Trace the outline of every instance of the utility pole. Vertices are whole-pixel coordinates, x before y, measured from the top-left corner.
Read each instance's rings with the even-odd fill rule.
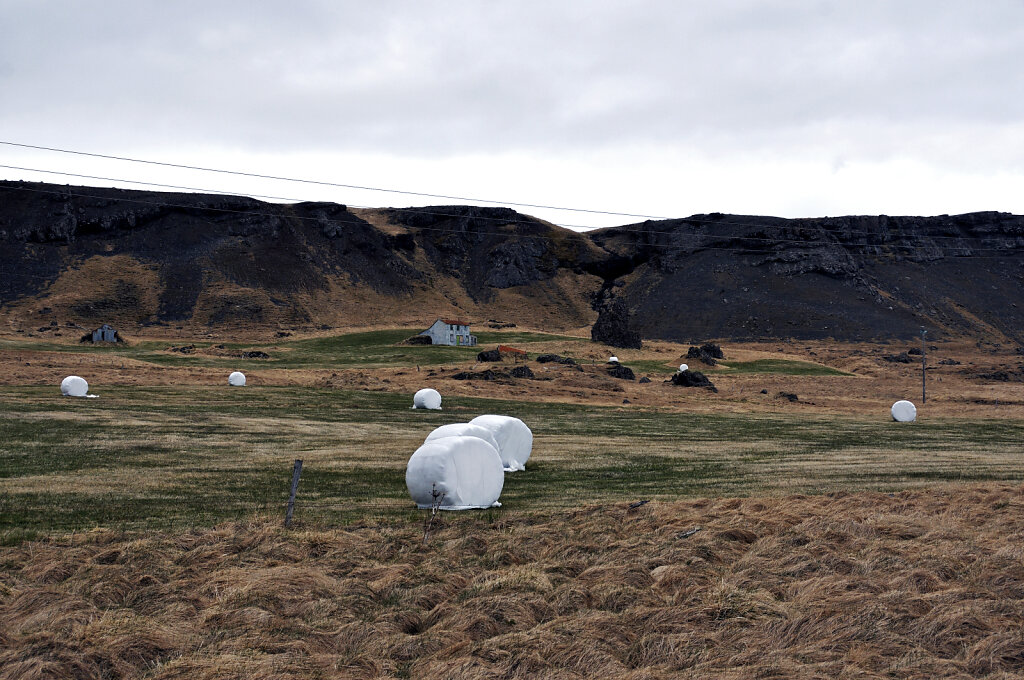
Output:
[[[921,360],[922,382],[922,404],[926,404],[926,351],[925,338],[927,331],[922,326],[921,331],[921,341],[922,343],[921,350],[922,362]]]

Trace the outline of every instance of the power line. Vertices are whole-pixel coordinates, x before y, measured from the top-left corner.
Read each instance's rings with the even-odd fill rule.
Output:
[[[248,198],[261,198],[295,203],[318,202],[310,199],[230,192],[215,189],[150,182],[28,167],[0,164],[0,168],[122,183],[199,192],[204,194]],[[819,225],[815,226],[792,224],[795,220],[780,218],[785,223],[777,224],[751,223],[687,217],[673,220],[691,224],[749,227],[759,229],[803,229],[831,235],[840,234],[852,234],[876,237],[881,232],[873,231],[843,229],[831,230]],[[727,238],[778,243],[793,243],[808,244],[806,240],[751,236],[719,236],[699,234],[682,234],[690,236],[705,238]],[[678,231],[662,231],[642,229],[641,225],[627,225],[613,228],[623,231],[651,235],[679,236]],[[402,212],[443,217],[465,217],[456,214],[440,212],[426,208],[396,208]],[[505,224],[537,224],[536,218],[527,220],[512,220],[498,217],[474,216],[473,219],[493,221]],[[926,237],[930,240],[949,240],[961,242],[965,237],[933,235]],[[878,246],[915,248],[919,246],[891,244],[859,244]],[[649,247],[682,247],[671,244],[645,244]],[[583,225],[563,225],[558,226],[583,229],[591,229]],[[350,205],[355,208],[378,209],[371,206]],[[531,235],[514,235],[521,238],[544,238]],[[237,211],[259,216],[266,214],[250,211]],[[447,231],[422,226],[420,230]],[[160,204],[169,207],[187,207],[171,204]],[[304,218],[296,216],[297,219],[320,219],[316,218]],[[79,194],[84,197],[91,196]],[[152,203],[147,201],[137,202]]]
[[[189,205],[117,196],[104,196],[64,190],[50,190],[16,186],[0,186],[0,189],[102,200],[110,200],[163,207],[278,218],[287,217],[280,213],[265,212],[208,206]],[[917,250],[919,246],[892,243],[882,244],[850,244],[749,236],[717,236],[697,234],[681,234],[693,238],[717,240],[726,239],[730,240],[796,244],[807,247],[819,247],[833,245],[846,249],[873,250],[877,248]],[[681,251],[691,249],[698,251],[716,250],[744,254],[765,254],[765,250],[761,249],[693,244],[689,245],[650,243],[643,247]],[[972,259],[1002,259],[1013,255],[999,248],[969,248],[974,252],[990,251],[1004,254],[995,256],[966,255],[961,252],[964,248],[947,251],[938,246],[933,246],[945,256]],[[496,231],[474,231],[475,234],[549,240],[551,235],[518,234]],[[345,226],[350,224],[342,221],[295,215],[287,215],[292,219]],[[400,209],[400,211],[426,214],[443,217],[465,218],[465,215],[431,212],[414,208]],[[499,221],[503,224],[540,224],[536,221],[519,221],[496,218],[473,217],[472,219],[485,219]],[[414,227],[415,230],[449,233],[449,229],[434,227]],[[675,232],[654,232],[672,235]],[[769,225],[746,225],[760,227]],[[240,198],[246,195],[232,195]],[[737,223],[729,223],[738,226],[743,226]]]
[[[32,172],[139,185],[172,189],[179,189],[214,196],[230,196],[244,198],[257,198],[294,203],[313,203],[324,202],[312,199],[276,196],[250,193],[233,192],[216,189],[186,186],[83,174],[52,170],[0,164],[0,168],[4,168]],[[540,218],[534,218],[526,220],[509,220],[505,218],[478,216],[473,219],[498,221],[504,224],[536,224]],[[394,210],[439,216],[458,217],[449,213],[442,213],[424,208],[393,208]],[[594,229],[594,227],[583,225],[560,224],[556,226],[575,229]],[[382,208],[360,205],[344,204],[348,207],[373,210]]]
[[[659,220],[671,219],[667,217],[632,213],[568,207],[509,201],[486,199],[384,188],[262,174],[150,160],[27,144],[0,140],[0,144],[24,148],[121,161],[247,177],[342,188],[460,201],[474,203],[485,203],[562,211]]]

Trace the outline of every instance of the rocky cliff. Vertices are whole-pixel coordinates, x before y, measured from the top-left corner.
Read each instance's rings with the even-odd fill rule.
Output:
[[[603,290],[626,299],[644,336],[689,340],[705,337],[761,338],[774,337],[865,339],[913,337],[924,325],[931,333],[1020,338],[1024,327],[1024,216],[988,212],[955,216],[923,217],[860,216],[790,220],[766,217],[711,214],[676,220],[644,223],[590,233],[596,244],[634,264]]]
[[[924,324],[933,333],[1021,340],[1024,323],[1024,218],[999,212],[925,218],[873,216],[793,220],[715,214],[637,224],[578,234],[508,209],[464,206],[363,210],[328,203],[270,204],[243,197],[135,191],[0,181],[0,318],[10,328],[30,331],[54,321],[86,326],[108,321],[129,327],[271,331],[287,327],[357,327],[427,322],[440,315],[456,314],[561,330],[591,325],[600,309],[627,309],[632,326],[644,337],[683,340],[771,337],[865,339],[912,337]]]

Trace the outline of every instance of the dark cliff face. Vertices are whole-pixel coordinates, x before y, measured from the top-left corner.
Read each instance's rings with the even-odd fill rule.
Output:
[[[0,183],[0,304],[37,294],[65,271],[92,257],[127,256],[157,269],[160,287],[155,318],[160,321],[180,321],[192,318],[199,296],[213,281],[243,289],[260,290],[274,305],[288,306],[287,298],[325,288],[328,274],[344,276],[383,295],[400,295],[419,273],[401,258],[394,237],[384,234],[339,205],[302,203],[294,205],[269,204],[243,197],[162,193],[21,183]],[[259,318],[262,313],[242,292],[234,299],[225,294],[212,324],[235,315]],[[294,321],[309,321],[308,314],[292,306]],[[91,317],[88,303],[78,311],[84,316]],[[149,318],[151,310],[138,309],[140,317]],[[130,311],[129,298],[122,307]]]
[[[91,279],[67,313],[82,323],[108,320],[113,316],[132,323],[173,323],[193,321],[214,325],[246,321],[252,323],[374,323],[388,320],[387,307],[410,306],[413,294],[424,289],[443,290],[444,298],[488,303],[498,291],[511,288],[533,289],[532,295],[559,297],[555,276],[593,258],[595,249],[585,237],[504,208],[449,206],[381,211],[395,230],[382,230],[340,205],[328,203],[270,204],[243,197],[162,193],[0,181],[0,306],[42,294],[64,274],[98,258],[113,262],[117,257],[149,267],[156,273],[156,303],[147,306],[142,283],[104,268],[103,275],[116,277],[109,287]],[[332,315],[339,288],[358,293],[361,300],[370,300],[377,316],[340,319]],[[589,307],[574,299],[576,326],[586,322],[578,314]],[[320,294],[320,304],[309,303]]]
[[[409,229],[438,273],[460,280],[471,297],[480,302],[488,302],[497,290],[529,285],[552,279],[561,270],[578,268],[581,262],[587,262],[593,259],[585,236],[562,231],[555,239],[551,225],[509,209],[466,206],[433,206],[425,208],[387,210],[388,221]]]
[[[340,298],[354,292],[375,304],[383,321],[395,310],[419,314],[425,290],[457,307],[468,303],[483,319],[500,298],[507,316],[526,306],[547,307],[549,319],[572,328],[613,305],[628,311],[629,324],[644,337],[691,341],[713,338],[803,338],[872,339],[912,337],[925,325],[937,337],[944,333],[1022,339],[1024,315],[1024,217],[992,212],[930,218],[867,216],[792,220],[715,214],[625,226],[579,235],[506,208],[443,206],[378,211],[393,229],[374,225],[340,205],[327,203],[269,204],[243,197],[162,193],[0,181],[0,308],[53,293],[49,287],[66,273],[98,261],[115,264],[102,271],[109,284],[86,277],[90,285],[62,293],[68,313],[82,323],[105,320],[117,312],[130,322],[224,324],[242,319],[255,324],[337,322],[327,316]],[[151,275],[120,273],[116,267],[139,266]]]
[[[1002,213],[976,213],[932,218],[872,216],[789,220],[756,216],[700,215],[687,219],[646,223],[594,232],[595,242],[612,252],[631,257],[634,263],[626,285],[615,291],[634,309],[634,321],[644,336],[690,341],[708,337],[758,338],[771,337],[864,339],[913,337],[924,325],[933,333],[979,334],[998,332],[1019,339],[1024,323],[1024,218]]]

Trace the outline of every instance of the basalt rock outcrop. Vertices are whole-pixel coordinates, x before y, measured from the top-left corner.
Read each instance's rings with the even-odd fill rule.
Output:
[[[267,331],[428,323],[440,316],[467,317],[480,324],[495,317],[533,328],[563,330],[594,326],[594,339],[620,347],[635,347],[645,338],[697,343],[709,338],[752,339],[770,338],[913,339],[925,325],[931,339],[955,334],[1024,344],[1024,217],[994,212],[932,217],[857,216],[798,219],[711,214],[576,233],[503,207],[443,206],[362,210],[330,203],[271,204],[244,197],[138,191],[0,181],[0,322],[28,333],[52,320],[86,326],[107,322],[126,328],[161,325],[190,331],[244,327]]]

